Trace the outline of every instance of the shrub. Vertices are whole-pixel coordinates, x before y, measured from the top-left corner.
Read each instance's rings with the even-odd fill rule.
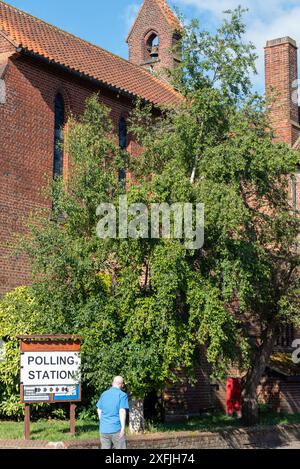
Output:
[[[24,410],[20,400],[19,382],[20,364],[20,357],[18,335],[43,333],[42,324],[42,313],[38,306],[31,287],[19,287],[6,295],[0,302],[0,337],[4,342],[3,360],[0,363],[0,418],[20,418],[24,415]],[[39,408],[42,406],[35,406],[34,407]]]

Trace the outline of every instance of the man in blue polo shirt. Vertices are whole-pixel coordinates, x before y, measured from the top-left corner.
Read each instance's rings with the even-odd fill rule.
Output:
[[[126,426],[126,412],[129,408],[127,394],[121,390],[124,385],[124,379],[120,376],[118,376],[113,379],[112,387],[102,394],[97,404],[97,409],[100,422],[100,427],[101,449],[126,449],[125,424]]]

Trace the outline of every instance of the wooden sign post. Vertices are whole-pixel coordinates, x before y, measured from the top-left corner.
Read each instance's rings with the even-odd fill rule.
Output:
[[[73,403],[71,403],[70,406],[70,434],[74,436],[75,436],[76,432],[75,423],[75,415],[76,405]]]
[[[24,423],[24,434],[25,440],[30,440],[30,404],[25,404],[25,408]]]
[[[80,373],[81,361],[80,354],[82,337],[67,335],[28,335],[26,336],[18,336],[20,343],[21,362],[20,383],[20,390],[21,402],[25,405],[24,428],[24,436],[26,440],[30,440],[30,404],[35,403],[70,403],[70,433],[75,436],[75,415],[76,403],[81,401],[81,378]]]

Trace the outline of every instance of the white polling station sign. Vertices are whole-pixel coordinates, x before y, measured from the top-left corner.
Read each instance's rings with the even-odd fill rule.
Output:
[[[71,351],[56,352],[52,351],[42,352],[29,351],[21,353],[21,384],[24,386],[51,386],[76,385],[80,383],[80,368],[81,364],[80,353]]]

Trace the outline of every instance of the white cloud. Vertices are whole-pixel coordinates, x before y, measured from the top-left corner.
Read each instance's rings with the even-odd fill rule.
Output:
[[[249,8],[253,15],[269,17],[270,20],[274,14],[279,14],[284,11],[291,8],[299,5],[299,0],[292,0],[288,1],[284,0],[267,0],[263,1],[259,0],[209,0],[211,1],[203,0],[177,0],[178,3],[189,5],[193,5],[197,7],[202,10],[208,11],[215,15],[222,16],[222,12],[229,9],[233,9],[240,5],[246,8]]]
[[[129,4],[126,8],[124,17],[126,25],[126,30],[129,32],[137,16],[140,6],[141,5],[139,1],[135,1],[135,2]]]
[[[264,47],[267,40],[285,36],[289,36],[296,40],[300,46],[300,0],[174,0],[178,5],[193,6],[198,8],[200,21],[201,19],[201,14],[209,14],[212,24],[220,20],[225,10],[236,8],[239,4],[250,10],[245,17],[247,25],[247,39],[253,42],[257,48],[257,52],[259,56],[257,64],[258,76],[254,78],[254,85],[262,91],[264,84]]]

